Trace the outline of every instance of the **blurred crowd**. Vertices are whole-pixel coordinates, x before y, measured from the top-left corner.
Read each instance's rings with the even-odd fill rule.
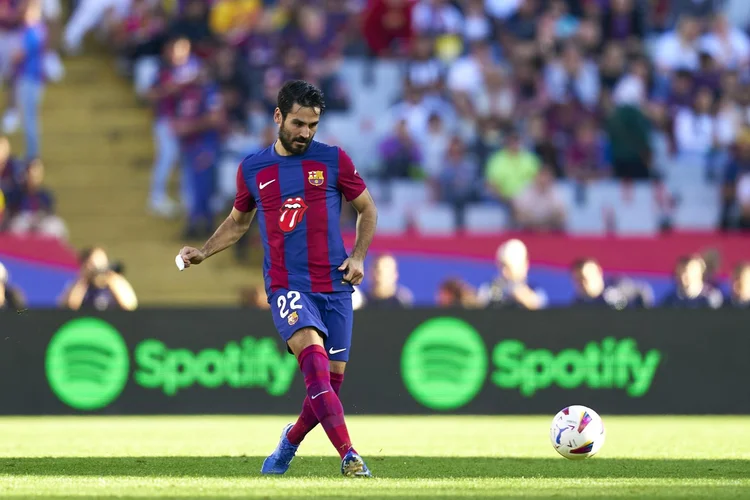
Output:
[[[40,107],[46,83],[62,78],[64,70],[57,51],[54,36],[58,29],[61,12],[60,0],[0,0],[0,86],[4,91],[5,99],[0,105],[2,112],[2,132],[8,135],[13,134],[22,129],[25,141],[25,150],[23,155],[14,154],[7,136],[0,135],[0,231],[10,231],[18,234],[35,233],[57,238],[67,238],[67,230],[62,220],[55,215],[54,198],[51,191],[44,186],[44,165],[41,159],[41,140],[39,128]]]
[[[75,279],[68,283],[58,299],[57,305],[60,309],[91,311],[118,310],[134,311],[139,305],[134,289],[125,277],[123,263],[111,261],[105,250],[99,247],[90,247],[79,251],[79,272]],[[13,280],[5,266],[0,261],[0,310],[20,312],[26,310],[26,300],[24,292]]]
[[[732,274],[728,294],[721,290],[716,272],[716,257],[709,251],[706,255],[688,254],[677,260],[673,271],[674,287],[657,302],[649,284],[623,276],[606,277],[601,266],[595,258],[583,257],[570,264],[570,277],[576,291],[573,301],[564,307],[595,307],[619,310],[638,308],[703,308],[707,309],[732,308],[750,308],[750,261],[737,263]],[[529,282],[529,256],[525,244],[517,239],[511,239],[500,246],[496,254],[498,273],[496,277],[476,289],[460,278],[451,278],[440,284],[435,297],[436,307],[456,307],[472,309],[491,308],[506,308],[538,310],[550,307],[545,291]],[[356,308],[411,308],[413,304],[410,291],[400,284],[396,259],[390,255],[382,255],[373,260],[365,289],[358,289],[355,295]],[[254,307],[245,301],[244,306]]]
[[[340,71],[344,57],[397,60],[404,64],[400,96],[388,111],[371,110],[372,121],[392,120],[393,129],[381,137],[374,133],[367,138],[378,142],[376,163],[369,178],[425,180],[435,199],[453,205],[459,213],[470,202],[505,206],[517,229],[563,230],[568,213],[554,186],[557,178],[585,184],[595,179],[612,178],[662,183],[668,159],[702,162],[706,174],[702,182],[714,184],[722,197],[720,228],[750,228],[750,38],[747,31],[750,21],[744,0],[337,0],[264,2],[260,0],[99,0],[81,1],[66,30],[65,45],[76,51],[85,30],[98,26],[116,48],[120,67],[132,77],[137,93],[154,106],[156,155],[149,208],[158,215],[173,216],[183,208],[188,214],[187,236],[203,236],[214,212],[224,207],[232,189],[217,166],[231,163],[271,142],[276,134],[270,120],[278,87],[287,78],[304,78],[323,88],[330,113],[347,113],[353,99]],[[167,180],[176,164],[181,165],[180,202],[167,196]],[[657,189],[657,200],[667,213],[674,200]]]

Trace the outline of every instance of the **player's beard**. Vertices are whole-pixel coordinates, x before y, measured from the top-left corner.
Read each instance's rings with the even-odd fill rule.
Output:
[[[301,155],[306,152],[313,138],[313,135],[307,139],[300,137],[293,137],[291,133],[282,125],[279,129],[279,133],[278,137],[284,149],[290,153],[297,155]]]

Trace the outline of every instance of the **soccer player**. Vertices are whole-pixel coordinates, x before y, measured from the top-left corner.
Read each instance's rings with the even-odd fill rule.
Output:
[[[372,474],[352,445],[345,421],[342,405],[338,397],[350,351],[353,321],[352,286],[361,284],[364,274],[364,259],[375,232],[377,211],[371,196],[348,155],[343,150],[313,140],[325,105],[321,91],[305,81],[288,81],[280,90],[273,118],[279,127],[278,138],[271,146],[244,159],[237,172],[237,194],[232,212],[201,249],[186,247],[180,251],[185,267],[196,264],[234,244],[248,229],[257,211],[264,250],[264,278],[272,314],[278,332],[297,359],[304,377],[307,393],[298,421],[284,427],[278,447],[263,463],[262,474],[285,474],[304,436],[320,423],[342,459],[341,471],[345,476],[368,477]],[[342,198],[352,203],[358,214],[356,241],[351,255],[347,257],[339,227]]]

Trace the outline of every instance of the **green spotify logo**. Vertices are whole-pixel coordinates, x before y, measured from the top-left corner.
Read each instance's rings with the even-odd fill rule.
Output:
[[[435,410],[450,410],[458,408],[466,404],[476,396],[484,384],[488,369],[488,355],[484,342],[478,332],[468,323],[460,319],[448,317],[439,317],[424,322],[413,331],[403,348],[401,366],[404,383],[411,394],[422,405]]]
[[[81,318],[67,323],[56,332],[48,346],[46,354],[46,373],[51,389],[62,402],[77,410],[95,410],[105,407],[118,397],[126,385],[129,375],[129,352],[124,340],[116,329],[105,321],[94,318]]]

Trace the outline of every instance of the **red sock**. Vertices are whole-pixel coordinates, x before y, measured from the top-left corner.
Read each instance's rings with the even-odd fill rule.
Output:
[[[296,422],[287,434],[287,438],[289,442],[295,445],[299,445],[303,440],[307,434],[317,426],[319,422],[313,410],[309,396],[306,396],[303,405],[302,410]],[[344,374],[330,372],[330,382],[334,392],[338,395],[344,378]]]
[[[332,444],[343,458],[352,446],[344,418],[343,407],[331,384],[329,369],[329,361],[325,350],[322,346],[314,345],[308,347],[301,352],[298,361],[303,374],[308,395],[313,412],[323,427]]]

